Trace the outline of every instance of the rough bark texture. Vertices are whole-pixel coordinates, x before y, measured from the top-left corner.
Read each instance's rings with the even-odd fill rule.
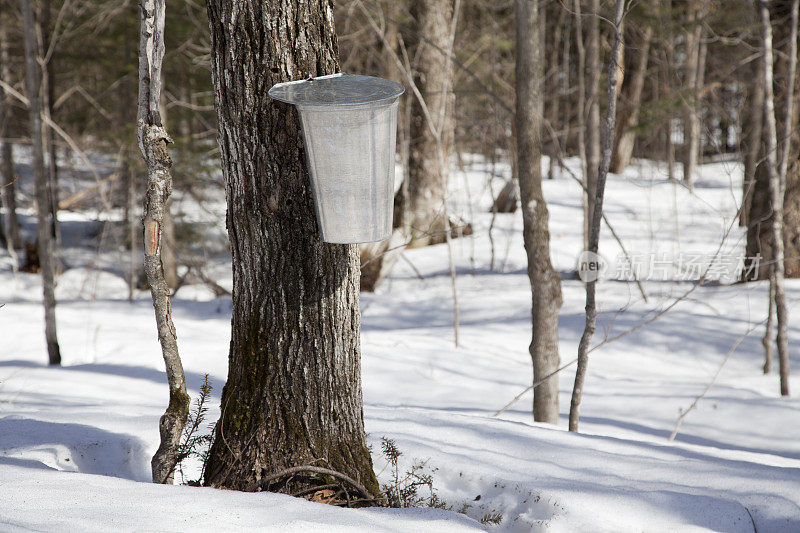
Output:
[[[54,252],[51,231],[52,223],[51,204],[44,161],[42,106],[40,95],[41,89],[41,74],[38,59],[38,41],[35,31],[35,22],[31,0],[20,0],[25,44],[26,82],[26,90],[29,102],[29,111],[31,130],[32,149],[31,153],[35,184],[37,211],[37,232],[38,252],[41,268],[45,317],[45,333],[50,365],[58,365],[62,362],[57,338],[55,308],[56,303],[54,294],[55,280]]]
[[[160,419],[160,445],[151,461],[153,482],[172,484],[181,436],[187,419],[190,401],[186,388],[184,373],[178,350],[176,332],[171,316],[170,291],[165,279],[161,259],[162,243],[162,225],[172,188],[171,167],[172,163],[167,148],[171,140],[164,129],[159,109],[159,99],[161,91],[161,68],[164,52],[165,0],[141,0],[140,6],[139,89],[137,123],[138,142],[147,167],[147,189],[145,195],[143,222],[144,228],[144,268],[150,288],[156,319],[158,335],[167,374],[169,389],[169,404],[165,413]]]
[[[646,26],[639,36],[637,29],[632,29],[625,57],[629,69],[625,69],[630,73],[624,77],[620,94],[621,107],[616,126],[615,141],[609,172],[620,173],[629,165],[633,152],[636,136],[636,128],[640,111],[645,78],[647,69],[652,32],[652,27]]]
[[[162,249],[162,262],[165,280],[169,288],[173,290],[177,288],[179,281],[177,266],[178,266],[178,260],[176,250],[176,242],[174,218],[171,213],[171,202],[168,201],[163,213],[162,234],[163,238]]]
[[[420,246],[434,242],[443,242],[442,233],[445,229],[444,206],[449,157],[453,142],[453,69],[449,68],[446,53],[450,48],[450,30],[453,13],[453,0],[414,0],[412,4],[412,16],[415,21],[417,38],[416,44],[417,71],[415,82],[425,102],[431,120],[439,138],[434,134],[420,102],[416,99],[412,99],[410,132],[408,202],[404,219],[404,226],[407,232],[414,240],[413,246]],[[437,233],[439,238],[434,240],[423,236],[430,233]]]
[[[615,34],[608,65],[608,88],[604,135],[605,138],[601,164],[598,173],[597,187],[594,191],[595,206],[590,229],[588,251],[596,254],[598,250],[605,185],[612,154],[617,102],[619,53],[622,39],[621,34],[625,0],[616,0],[614,23]],[[588,365],[588,356],[589,346],[596,327],[596,303],[595,298],[596,280],[590,278],[586,285],[585,327],[579,344],[578,355],[578,362],[571,400],[569,419],[569,431],[578,431],[579,415],[579,408]]]
[[[374,494],[379,490],[364,435],[360,364],[359,268],[357,246],[322,243],[318,235],[298,116],[293,107],[268,99],[267,90],[275,83],[334,73],[339,66],[331,0],[212,0],[207,3],[212,39],[212,63],[222,163],[228,202],[227,220],[233,264],[233,314],[228,379],[222,394],[221,413],[207,467],[206,484],[235,489],[263,488],[291,493],[295,487],[322,484],[324,476],[310,473],[279,477],[264,487],[261,481],[290,467],[313,464],[330,468],[357,480]]]
[[[9,100],[4,88],[0,87],[0,157],[2,161],[0,165],[0,172],[2,176],[0,194],[4,211],[3,222],[3,234],[6,241],[6,245],[12,249],[21,249],[19,230],[19,224],[16,209],[16,191],[12,144],[4,140],[6,136],[9,114]],[[6,33],[6,24],[7,12],[3,11],[0,15],[0,78],[6,81],[10,79],[8,44]]]
[[[766,162],[766,151],[762,141],[756,161],[755,177],[748,219],[746,255],[751,258],[761,254],[757,279],[768,280],[774,255],[772,231],[772,210],[770,202],[769,181]],[[798,122],[799,106],[794,105],[789,125],[791,133],[789,154],[784,195],[783,236],[785,255],[784,271],[787,278],[800,278],[800,162],[796,156],[800,149],[800,128]],[[785,107],[789,66],[790,24],[791,0],[777,0],[768,3],[772,22],[774,54],[774,91],[777,132],[785,131]],[[800,94],[800,77],[794,76],[794,94]],[[778,157],[780,158],[782,147],[782,133],[778,140]]]
[[[558,316],[562,301],[560,278],[550,262],[549,214],[542,191],[541,152],[543,54],[539,45],[544,10],[540,9],[539,0],[516,0],[516,38],[517,42],[516,75],[516,122],[518,175],[523,221],[524,242],[528,259],[528,272],[532,293],[532,340],[529,349],[533,364],[533,382],[537,381],[556,370],[560,362],[558,346]],[[534,389],[533,412],[535,421],[557,424],[559,415],[558,402],[558,378],[554,377]]]

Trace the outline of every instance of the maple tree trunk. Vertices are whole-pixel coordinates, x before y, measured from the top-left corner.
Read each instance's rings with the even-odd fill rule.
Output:
[[[226,181],[228,227],[233,266],[232,323],[228,378],[222,393],[220,413],[204,481],[211,486],[245,490],[265,489],[289,493],[298,488],[325,484],[324,476],[307,470],[282,478],[287,469],[315,465],[331,469],[355,479],[375,495],[379,489],[364,434],[360,363],[359,259],[356,245],[326,244],[319,239],[299,121],[294,107],[268,99],[267,90],[275,83],[335,73],[339,67],[332,4],[329,0],[310,0],[300,3],[277,0],[210,0],[207,4],[212,40],[211,59],[223,173]]]

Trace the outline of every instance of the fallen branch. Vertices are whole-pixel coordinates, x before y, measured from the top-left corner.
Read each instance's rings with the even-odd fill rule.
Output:
[[[71,209],[70,208],[87,200],[100,192],[100,188],[114,181],[119,178],[118,172],[110,175],[91,186],[83,189],[63,200],[59,201],[58,208],[61,210]]]

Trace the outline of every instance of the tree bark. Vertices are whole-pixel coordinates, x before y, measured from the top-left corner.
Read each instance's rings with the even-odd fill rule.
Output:
[[[42,38],[40,57],[45,58],[44,68],[40,70],[42,77],[42,106],[45,125],[52,121],[53,107],[55,92],[53,68],[53,56],[47,57],[50,46],[51,34],[50,30],[51,10],[51,0],[45,0],[40,7],[40,17],[36,18],[39,33]],[[61,235],[58,221],[59,197],[57,156],[54,129],[48,126],[45,130],[44,141],[45,145],[47,178],[50,198],[51,203],[49,207],[51,211],[51,232],[55,245],[56,255],[56,271],[61,269],[58,251],[61,247]]]
[[[444,241],[443,232],[447,226],[444,217],[445,193],[448,175],[448,164],[453,142],[454,129],[453,116],[454,99],[453,88],[453,69],[448,67],[446,51],[450,49],[450,29],[453,16],[453,0],[414,0],[412,4],[412,17],[415,21],[417,39],[416,44],[417,72],[415,82],[424,99],[432,124],[428,120],[420,102],[416,99],[411,100],[411,121],[410,128],[408,200],[404,221],[406,232],[414,241],[413,247]],[[437,233],[437,240],[425,235]]]
[[[764,121],[765,165],[769,183],[769,191],[772,214],[771,224],[773,247],[773,260],[771,264],[770,297],[774,296],[777,326],[777,336],[776,340],[780,375],[780,391],[783,396],[789,396],[789,383],[787,328],[787,310],[784,285],[784,267],[783,214],[786,171],[788,164],[789,135],[793,104],[793,86],[796,67],[797,11],[799,1],[793,0],[791,10],[792,27],[790,34],[789,57],[786,103],[783,137],[786,141],[778,158],[778,138],[773,79],[774,75],[773,44],[772,24],[769,7],[765,1],[759,2],[758,7],[761,26],[761,35],[764,58]]]
[[[222,394],[221,411],[206,471],[206,485],[244,490],[258,487],[289,493],[298,488],[324,484],[323,476],[308,472],[291,477],[269,478],[289,468],[313,464],[333,469],[358,481],[374,494],[379,491],[364,433],[360,369],[359,264],[357,246],[322,243],[318,234],[298,117],[293,107],[267,99],[267,90],[275,83],[335,73],[339,64],[331,0],[291,2],[284,0],[210,0],[207,4],[212,40],[212,64],[223,174],[226,180],[228,210],[227,217],[233,268],[233,313],[228,378]]]
[[[144,269],[150,287],[157,325],[157,329],[169,385],[169,404],[165,413],[160,419],[160,445],[151,461],[153,482],[171,484],[178,459],[180,441],[189,411],[190,399],[187,393],[183,368],[178,349],[176,332],[171,316],[170,291],[165,279],[161,258],[163,246],[162,231],[164,218],[172,188],[171,167],[172,163],[167,147],[171,140],[163,127],[159,106],[161,87],[161,73],[164,51],[165,0],[140,0],[139,89],[137,123],[138,143],[147,167],[147,187],[145,195],[143,222],[144,228]]]
[[[605,138],[601,165],[599,169],[596,189],[594,189],[595,205],[590,230],[588,251],[597,255],[599,243],[605,185],[612,153],[617,101],[619,52],[622,39],[621,35],[625,4],[625,0],[616,0],[614,23],[615,34],[608,65],[608,89],[604,136]],[[595,299],[596,277],[590,277],[585,284],[586,290],[585,325],[578,349],[578,362],[571,400],[569,419],[569,431],[578,431],[579,411],[588,364],[589,344],[596,328],[596,303]]]
[[[684,175],[683,180],[687,185],[692,186],[700,148],[700,121],[698,103],[700,93],[698,85],[698,68],[700,64],[700,52],[703,28],[699,21],[700,2],[705,0],[690,0],[686,5],[688,27],[684,34],[686,59],[685,66],[684,86],[687,93],[684,99],[683,127],[684,137],[682,159]]]
[[[755,182],[753,186],[748,219],[746,254],[749,259],[760,254],[756,279],[769,280],[774,255],[771,200],[766,160],[766,150],[762,141],[760,150],[756,158],[757,166],[754,173]],[[800,163],[794,155],[800,151],[800,135],[799,106],[794,105],[789,122],[789,157],[785,174],[784,211],[783,217],[784,269],[785,278],[800,278],[800,223]],[[773,41],[774,79],[773,87],[776,109],[784,109],[788,93],[800,94],[800,76],[794,76],[793,90],[788,87],[791,42],[790,35],[791,0],[775,0],[768,3],[772,24]],[[787,131],[785,112],[777,112],[776,117],[777,132]],[[783,133],[780,134],[778,148],[778,160],[783,148]],[[755,265],[747,264],[745,272]],[[758,78],[763,80],[763,72]]]
[[[573,5],[576,31],[577,67],[577,103],[576,107],[577,125],[577,137],[578,151],[581,164],[581,173],[584,189],[582,193],[583,213],[583,229],[584,251],[588,243],[588,238],[587,226],[589,194],[587,193],[588,167],[586,140],[586,119],[585,112],[586,108],[585,67],[585,51],[583,29],[583,16],[581,10],[581,0],[574,0]]]
[[[541,152],[543,53],[539,44],[543,23],[544,11],[537,0],[516,0],[516,33],[517,47],[516,70],[516,121],[518,174],[523,220],[523,232],[528,261],[528,273],[532,294],[532,340],[529,349],[533,364],[533,381],[536,382],[556,370],[560,362],[558,346],[558,316],[562,301],[560,278],[550,262],[549,214],[542,190]],[[558,402],[558,378],[554,377],[534,389],[533,412],[535,421],[557,424],[559,415]]]
[[[548,100],[547,109],[547,118],[551,127],[555,130],[558,124],[561,93],[561,82],[560,75],[562,67],[559,62],[561,52],[560,43],[562,39],[563,26],[568,12],[560,3],[554,3],[551,10],[558,13],[549,31],[545,31],[545,50],[549,50],[547,70],[545,78],[547,86],[546,96]],[[549,157],[548,166],[548,179],[553,179],[556,165],[558,158],[557,152],[559,139],[550,139],[547,144]]]
[[[2,189],[0,193],[2,197],[2,205],[4,210],[3,225],[3,232],[7,245],[13,250],[21,248],[16,201],[16,188],[12,144],[4,139],[7,135],[10,110],[9,99],[4,88],[0,87],[0,157],[3,161],[0,165],[0,173],[2,173]],[[10,79],[8,43],[6,32],[6,20],[0,16],[0,78],[6,81]],[[1,15],[8,15],[4,11]]]
[[[796,97],[794,87],[797,75],[798,29],[798,18],[800,18],[800,0],[792,0],[790,10],[790,20],[788,68],[785,99],[785,109],[778,170],[779,197],[781,202],[785,202],[786,188],[790,155],[793,117]],[[777,329],[776,341],[778,352],[781,396],[789,396],[789,368],[787,328],[788,324],[788,308],[783,284],[784,270],[784,257],[777,256],[775,270],[775,294]],[[779,231],[775,233],[775,239],[781,243],[780,251],[783,255],[785,234],[784,230],[785,220],[781,215]],[[768,20],[769,16],[768,10],[766,14]]]
[[[395,209],[392,234],[390,238],[380,242],[359,244],[360,266],[360,290],[367,292],[374,292],[388,276],[402,253],[402,245],[407,239],[402,228],[403,210],[407,203],[407,182],[405,178],[408,173],[408,125],[406,108],[409,104],[401,99],[398,112],[397,145],[404,174],[403,187],[395,194]],[[380,53],[381,63],[387,73],[387,78],[402,84],[406,81],[405,76],[395,61],[395,57],[399,57],[401,36],[396,23],[388,23],[381,37],[381,49]],[[403,5],[393,0],[380,3],[387,20],[396,21],[402,17]]]
[[[589,24],[586,51],[586,70],[585,74],[587,82],[586,106],[588,104],[588,115],[586,124],[587,166],[584,178],[585,191],[591,191],[584,194],[584,250],[588,250],[589,238],[595,205],[595,198],[591,192],[596,190],[601,154],[599,87],[599,81],[601,76],[600,55],[600,36],[599,25],[600,5],[599,0],[590,0],[590,7],[587,20]]]
[[[664,92],[664,98],[669,100],[673,94],[674,88],[672,80],[673,76],[674,54],[674,38],[670,22],[666,29],[666,34],[663,39],[663,44],[662,57],[660,74],[661,74]],[[664,128],[664,157],[667,166],[668,180],[675,180],[675,164],[676,160],[675,147],[673,140],[673,134],[674,126],[672,113],[667,113]],[[667,0],[665,7],[669,14],[673,9],[673,1]]]
[[[615,142],[609,171],[613,173],[621,173],[629,165],[633,152],[636,136],[636,128],[642,101],[642,95],[647,69],[651,39],[653,31],[651,26],[647,26],[641,30],[641,35],[638,39],[631,39],[627,47],[626,59],[630,58],[631,74],[624,77],[620,97],[622,108],[616,123]],[[630,33],[639,32],[640,30],[632,28]]]
[[[163,236],[162,257],[162,262],[165,280],[169,288],[173,290],[177,288],[179,282],[178,271],[178,261],[176,249],[176,239],[174,218],[171,211],[171,201],[167,201],[164,209],[162,229]]]
[[[41,267],[45,318],[45,333],[50,365],[60,365],[61,361],[60,349],[57,337],[55,309],[56,303],[54,294],[55,282],[55,272],[53,242],[51,232],[52,224],[51,201],[44,162],[44,136],[42,115],[41,86],[42,81],[38,58],[38,40],[36,35],[33,9],[31,0],[20,0],[25,46],[26,80],[26,90],[29,102],[32,149],[31,153],[35,185],[37,210],[37,230],[38,252]]]
[[[758,165],[760,156],[763,152],[763,99],[764,95],[763,80],[763,58],[757,58],[752,65],[752,74],[748,92],[748,110],[742,114],[746,117],[743,127],[743,134],[746,139],[746,143],[743,147],[744,157],[744,174],[742,202],[739,225],[746,228],[749,224],[750,216],[750,209],[752,204],[756,181],[756,169]]]

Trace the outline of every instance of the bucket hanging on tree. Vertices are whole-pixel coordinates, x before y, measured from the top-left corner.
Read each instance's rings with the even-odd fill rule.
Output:
[[[392,230],[395,155],[398,99],[405,89],[398,83],[382,78],[358,75],[335,74],[306,80],[275,84],[268,93],[271,98],[295,105],[299,112],[318,224],[322,241],[334,243],[357,243],[379,241],[389,237]]]

